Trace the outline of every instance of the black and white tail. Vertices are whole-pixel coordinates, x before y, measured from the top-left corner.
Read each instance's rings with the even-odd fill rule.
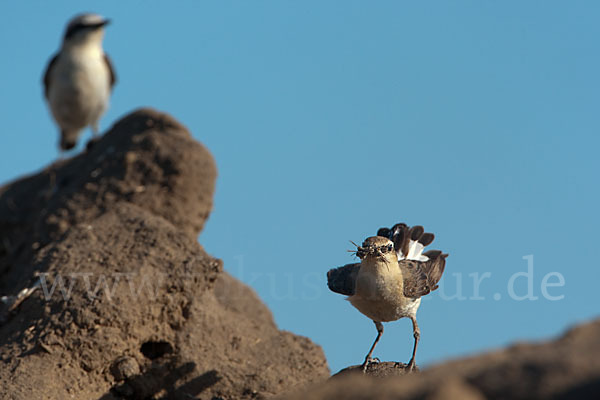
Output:
[[[433,242],[435,235],[432,233],[425,232],[423,227],[418,225],[410,228],[404,223],[399,223],[390,228],[380,228],[377,233],[378,236],[382,236],[388,238],[393,241],[396,252],[398,256],[398,260],[404,260],[427,261],[431,258],[437,258],[438,255],[436,250],[434,250],[423,253],[424,248]]]
[[[433,233],[426,233],[421,225],[410,228],[404,223],[395,224],[392,228],[379,228],[377,235],[386,237],[393,241],[398,258],[400,267],[404,274],[404,293],[405,297],[418,298],[425,295],[438,288],[438,283],[441,278],[445,268],[445,260],[448,255],[443,253],[439,250],[430,250],[423,253],[424,248],[433,242],[435,237]]]

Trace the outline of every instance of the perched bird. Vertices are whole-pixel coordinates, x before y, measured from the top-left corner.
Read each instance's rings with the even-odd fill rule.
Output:
[[[438,288],[438,283],[442,276],[445,266],[445,260],[448,255],[438,250],[431,250],[423,253],[423,249],[435,239],[433,233],[425,233],[422,225],[409,228],[406,224],[400,223],[390,228],[380,228],[376,236],[367,238],[361,246],[357,246],[356,255],[361,259],[361,263],[351,264],[329,270],[327,276],[329,290],[349,296],[347,300],[363,314],[374,321],[377,331],[377,336],[362,365],[362,370],[366,371],[375,347],[384,332],[382,322],[394,321],[404,317],[410,318],[413,326],[414,345],[412,355],[407,368],[414,371],[416,352],[420,337],[420,331],[415,317],[421,301],[421,297]]]
[[[43,77],[44,93],[47,100],[52,114],[61,132],[60,150],[69,150],[76,145],[80,132],[90,124],[95,137],[98,133],[98,123],[101,116],[107,109],[111,91],[116,81],[116,75],[110,60],[103,50],[102,45],[104,34],[104,28],[110,21],[96,14],[83,14],[75,17],[68,23],[59,53],[55,54],[48,64]]]

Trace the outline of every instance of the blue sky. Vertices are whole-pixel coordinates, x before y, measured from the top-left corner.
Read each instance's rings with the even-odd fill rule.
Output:
[[[418,315],[423,337],[416,360],[425,365],[518,341],[545,338],[559,333],[570,325],[597,315],[596,284],[600,275],[596,256],[600,193],[598,182],[600,58],[598,47],[600,6],[597,2],[503,1],[410,2],[406,1],[190,1],[177,3],[132,1],[56,2],[1,2],[0,7],[0,106],[3,132],[0,136],[0,183],[40,169],[57,157],[57,132],[42,97],[41,76],[48,59],[58,47],[66,21],[76,13],[93,10],[114,20],[106,33],[105,48],[113,60],[120,79],[100,128],[108,129],[118,118],[140,106],[150,106],[172,114],[212,151],[220,168],[214,212],[199,239],[210,254],[223,259],[227,270],[255,288],[273,312],[280,328],[307,336],[323,346],[333,371],[362,361],[376,333],[372,323],[326,287],[325,274],[329,268],[351,262],[349,239],[358,243],[382,226],[401,221],[423,225],[438,236],[433,246],[450,253],[441,289],[425,298]],[[375,355],[384,360],[408,361],[412,347],[410,320],[388,323]],[[537,300],[517,300],[526,295],[530,285]],[[483,277],[477,294],[472,283]],[[542,293],[543,277],[550,286]],[[531,282],[524,275],[531,266]]]

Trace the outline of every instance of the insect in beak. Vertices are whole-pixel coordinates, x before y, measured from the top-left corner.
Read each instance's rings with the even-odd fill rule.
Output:
[[[350,241],[356,248],[356,250],[349,250],[350,252],[355,253],[355,254],[358,258],[362,259],[366,256],[366,252],[364,248],[358,245],[352,241]]]

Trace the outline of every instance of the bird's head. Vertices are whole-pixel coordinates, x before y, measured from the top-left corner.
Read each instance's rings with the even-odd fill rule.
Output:
[[[373,236],[365,239],[361,246],[357,246],[356,255],[358,257],[362,260],[364,259],[373,258],[383,259],[392,258],[397,260],[396,255],[394,249],[394,245],[392,241],[387,238],[380,236]]]
[[[87,44],[90,43],[94,43],[101,44],[104,34],[104,27],[111,22],[110,21],[97,14],[86,13],[78,15],[71,19],[67,26],[63,39],[63,46]]]

